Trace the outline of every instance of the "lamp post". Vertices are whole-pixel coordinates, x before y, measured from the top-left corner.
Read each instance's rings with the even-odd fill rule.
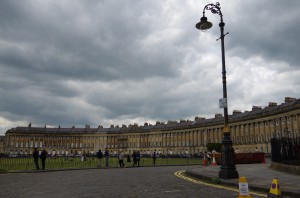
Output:
[[[218,14],[220,17],[220,21],[219,25],[221,33],[220,38],[216,40],[221,40],[222,63],[222,72],[223,94],[223,99],[220,100],[223,104],[222,108],[224,108],[224,122],[223,135],[222,144],[221,163],[221,167],[219,173],[219,178],[225,179],[229,179],[238,178],[238,173],[235,166],[235,161],[234,150],[232,146],[232,142],[230,136],[230,129],[228,126],[228,114],[227,97],[226,76],[225,61],[225,57],[224,38],[228,33],[224,34],[224,28],[225,24],[223,21],[223,17],[220,5],[218,1],[216,4],[208,4],[204,7],[203,12],[203,17],[201,17],[200,22],[196,24],[196,28],[202,31],[206,31],[212,27],[212,23],[208,21],[206,16],[205,18],[205,10],[210,10],[214,14]]]

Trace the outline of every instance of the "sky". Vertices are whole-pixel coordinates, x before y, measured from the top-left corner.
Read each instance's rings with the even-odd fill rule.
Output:
[[[224,113],[219,107],[219,100],[223,97],[222,84],[221,42],[216,40],[220,37],[220,16],[206,9],[205,15],[214,26],[205,32],[200,31],[194,27],[200,20],[205,5],[217,2],[208,0],[88,0],[0,0],[0,135],[4,135],[8,129],[19,126],[26,126],[31,122],[33,127],[72,127],[84,127],[87,123],[91,127],[130,124],[142,125],[146,122],[152,124],[161,121],[188,119],[193,120],[196,116],[211,118],[217,113]],[[233,110],[250,111],[253,105],[265,107],[270,102],[283,103],[285,97],[300,98],[300,39],[299,35],[300,1],[294,0],[285,1],[279,0],[247,0],[241,1],[219,0],[225,24],[225,47],[228,105],[229,115]]]

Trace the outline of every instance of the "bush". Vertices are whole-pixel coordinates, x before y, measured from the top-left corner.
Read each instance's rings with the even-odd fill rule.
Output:
[[[207,146],[206,145],[208,151],[212,152],[214,150],[219,153],[221,152],[222,147],[222,143],[208,143]]]

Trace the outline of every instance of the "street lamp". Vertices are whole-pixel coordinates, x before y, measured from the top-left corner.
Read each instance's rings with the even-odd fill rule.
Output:
[[[224,38],[228,33],[224,34],[224,28],[225,24],[223,21],[223,16],[221,10],[220,3],[218,2],[215,4],[208,4],[204,7],[203,12],[203,17],[201,17],[200,22],[196,24],[196,28],[202,31],[206,31],[212,27],[212,23],[208,21],[206,16],[205,18],[205,10],[210,10],[214,14],[218,14],[220,17],[220,21],[219,25],[221,33],[220,39],[221,41],[222,63],[222,72],[223,94],[223,99],[219,100],[223,102],[222,108],[224,108],[224,120],[223,137],[222,144],[221,163],[221,167],[219,173],[219,178],[225,179],[229,179],[238,178],[239,176],[235,166],[235,161],[234,150],[232,146],[232,142],[230,136],[230,129],[228,126],[228,112],[227,99],[226,76],[225,61],[225,57]]]

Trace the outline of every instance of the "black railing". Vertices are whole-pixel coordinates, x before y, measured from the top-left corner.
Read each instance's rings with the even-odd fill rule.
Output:
[[[294,138],[290,138],[285,137],[281,138],[272,138],[271,141],[271,145],[272,149],[271,154],[272,154],[271,158],[273,162],[296,166],[300,166],[300,137]]]

